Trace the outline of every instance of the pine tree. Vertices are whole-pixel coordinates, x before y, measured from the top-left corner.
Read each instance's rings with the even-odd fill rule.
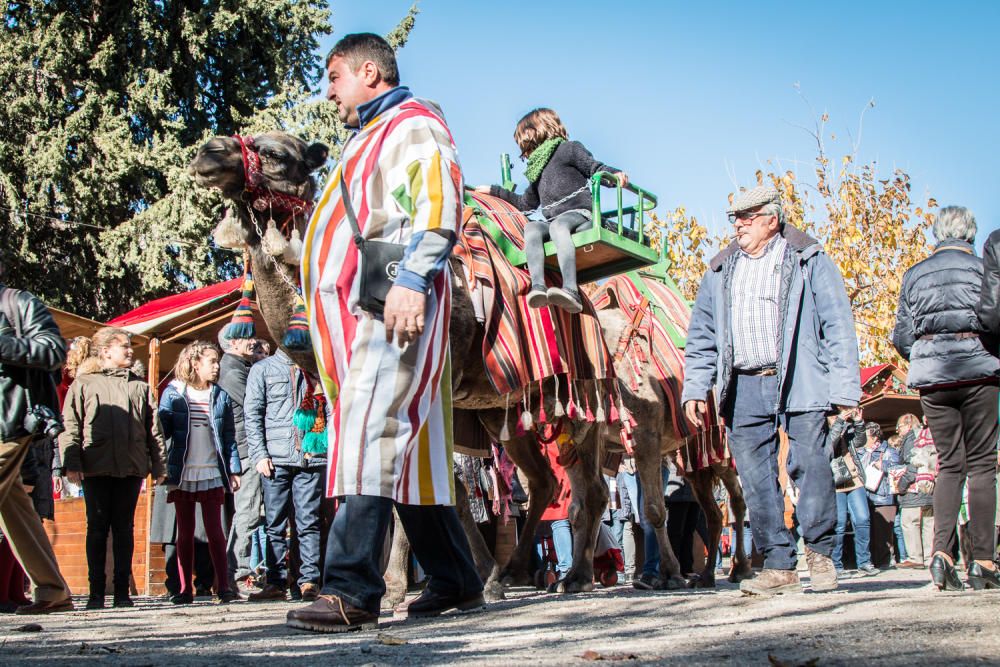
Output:
[[[198,146],[210,136],[284,128],[311,140],[331,141],[342,133],[332,106],[312,98],[323,75],[318,37],[330,32],[330,13],[325,0],[211,0],[204,2],[125,3],[77,0],[7,2],[0,49],[0,237],[8,239],[8,284],[32,290],[50,304],[100,319],[116,315],[150,298],[236,275],[240,257],[211,245],[210,232],[222,208],[218,195],[196,187],[186,167]],[[396,45],[404,43],[417,13],[414,8],[392,34]]]

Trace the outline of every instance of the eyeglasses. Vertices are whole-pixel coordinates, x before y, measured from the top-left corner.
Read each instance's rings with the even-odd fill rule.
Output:
[[[750,222],[759,217],[772,215],[772,214],[761,212],[754,213],[742,212],[735,212],[737,213],[732,213],[727,216],[730,223],[733,224],[740,220]]]

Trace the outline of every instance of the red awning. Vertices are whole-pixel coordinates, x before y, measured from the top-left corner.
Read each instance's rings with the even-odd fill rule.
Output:
[[[863,387],[873,378],[891,365],[889,364],[883,364],[860,369],[860,385]]]
[[[134,333],[147,333],[155,330],[158,325],[182,315],[196,311],[212,303],[232,296],[234,301],[238,296],[242,279],[236,278],[225,282],[154,300],[109,321],[109,325],[125,328]]]

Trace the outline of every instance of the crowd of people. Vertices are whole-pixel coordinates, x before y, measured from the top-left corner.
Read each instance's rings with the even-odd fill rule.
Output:
[[[379,562],[392,514],[397,513],[428,585],[396,611],[416,617],[484,608],[483,587],[455,510],[447,343],[451,288],[445,268],[460,225],[463,187],[457,152],[440,110],[401,87],[393,50],[377,35],[345,36],[327,57],[329,96],[346,126],[355,130],[309,227],[324,242],[304,245],[302,284],[320,375],[315,376],[255,338],[187,344],[159,393],[136,369],[129,332],[108,326],[68,347],[46,307],[29,292],[3,287],[0,317],[0,529],[0,591],[21,615],[72,610],[73,603],[41,521],[52,516],[52,486],[80,485],[86,507],[89,610],[106,605],[108,539],[112,546],[111,605],[132,607],[130,587],[135,509],[144,483],[156,484],[150,540],[168,545],[170,602],[187,605],[209,587],[219,602],[303,599],[286,617],[291,627],[332,633],[373,627],[385,589]],[[833,590],[848,573],[847,535],[853,538],[853,573],[872,577],[885,567],[925,568],[939,590],[962,589],[959,560],[973,589],[1000,588],[996,557],[998,398],[1000,314],[1000,232],[986,242],[986,263],[975,255],[976,221],[964,207],[941,208],[934,224],[935,252],[904,274],[893,341],[909,367],[908,387],[919,392],[924,419],[905,413],[889,437],[863,414],[854,319],[840,272],[818,242],[786,222],[778,191],[764,185],[736,194],[729,211],[736,240],[709,263],[694,305],[685,351],[684,414],[698,427],[716,400],[746,497],[752,546],[763,567],[740,588],[753,596],[799,591],[800,540],[812,591]],[[609,479],[608,532],[625,553],[625,580],[640,589],[659,588],[660,554],[632,463],[627,457],[616,477]],[[522,120],[537,128],[517,127],[533,174],[535,204],[569,202],[580,179],[559,176],[571,164],[608,170],[571,142],[556,115],[540,113]],[[705,524],[683,471],[669,463],[663,469],[668,534],[683,573],[694,579],[694,536]],[[402,241],[397,278],[383,293],[357,270],[365,239]],[[548,510],[557,577],[572,565],[568,483]],[[573,281],[556,290],[545,286],[536,247],[531,249],[533,306],[551,302],[573,313],[581,307]],[[592,222],[571,207],[559,212],[556,241]],[[779,428],[788,437],[787,490],[779,486]],[[551,230],[532,226],[528,242],[540,245]],[[34,600],[25,599],[22,568],[33,583]],[[786,521],[784,491],[794,500],[792,521]]]

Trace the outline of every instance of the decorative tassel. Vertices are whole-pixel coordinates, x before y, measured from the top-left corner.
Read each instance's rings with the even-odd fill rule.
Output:
[[[311,341],[310,337],[308,319],[304,300],[300,289],[296,296],[291,317],[282,341],[283,346],[288,350],[305,351],[311,349]]]
[[[243,282],[241,299],[235,311],[231,321],[225,328],[223,335],[228,340],[256,338],[256,333],[252,305],[255,289],[250,263],[247,259],[244,281]]]
[[[272,217],[268,222],[263,238],[261,240],[261,247],[262,251],[269,255],[276,256],[282,256],[289,246],[289,242],[278,230],[275,222]]]
[[[579,413],[578,407],[574,401],[573,390],[574,385],[573,381],[568,379],[569,399],[567,406],[567,416],[571,419],[576,419]]]
[[[559,385],[559,376],[555,374],[555,390],[554,395],[555,399],[554,412],[554,417],[557,419],[566,415],[560,398]]]
[[[293,229],[287,246],[283,253],[282,258],[285,263],[291,265],[296,266],[300,265],[303,251],[303,246],[300,234],[297,229]]]
[[[317,414],[315,409],[307,409],[299,406],[296,410],[293,416],[293,425],[301,431],[307,433],[311,431],[315,425]]]
[[[534,427],[534,423],[532,413],[528,410],[524,410],[521,415],[520,420],[521,425],[526,432],[531,431]]]
[[[246,232],[233,215],[231,209],[227,208],[223,218],[213,232],[213,238],[216,245],[222,248],[239,249],[245,246],[247,239]]]
[[[610,417],[609,421],[612,423],[615,423],[619,421],[619,413],[616,405],[613,399],[611,401],[610,413]]]
[[[589,395],[587,395],[586,390],[584,391],[585,397],[585,405],[586,403],[585,417],[588,422],[595,422],[595,417],[591,409],[589,402]]]
[[[525,435],[527,431],[525,429],[520,419],[518,419],[515,426],[515,436],[521,437]]]
[[[602,423],[606,422],[606,417],[605,412],[603,406],[603,401],[598,401],[597,412],[596,410],[595,418],[597,422]]]
[[[545,424],[548,421],[545,409],[544,388],[544,378],[539,384],[540,399],[539,404],[539,416],[538,420],[541,424]]]
[[[321,433],[313,432],[309,432],[304,435],[302,442],[302,452],[309,454],[325,454],[327,451],[327,438],[325,430]]]
[[[506,404],[504,416],[504,421],[499,436],[502,444],[511,440],[511,438],[508,423],[509,401],[509,392],[506,398]]]

